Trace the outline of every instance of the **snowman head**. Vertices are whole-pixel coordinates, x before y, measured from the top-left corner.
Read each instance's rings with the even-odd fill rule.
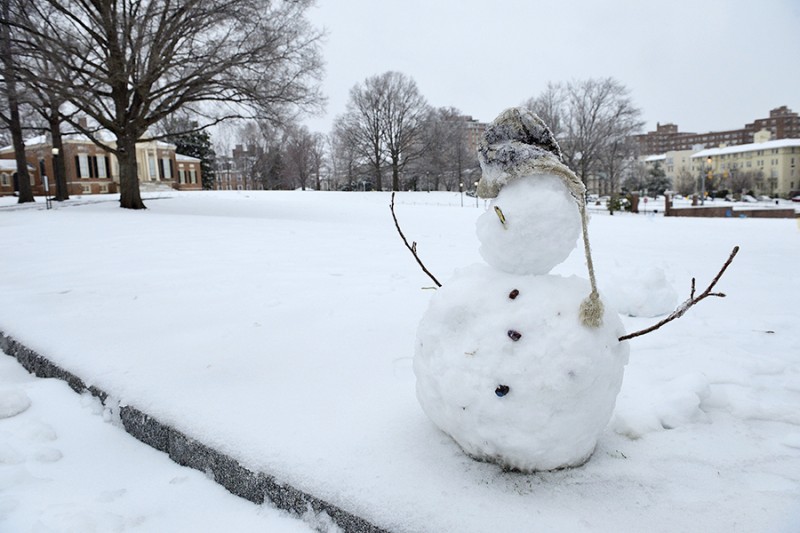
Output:
[[[493,201],[491,208],[479,216],[476,222],[476,232],[481,245],[479,251],[486,262],[496,269],[513,274],[524,275],[546,275],[552,268],[565,260],[576,246],[581,230],[581,220],[577,205],[559,177],[554,175],[537,175],[535,179],[516,179],[504,186]],[[502,221],[497,213],[504,215]]]

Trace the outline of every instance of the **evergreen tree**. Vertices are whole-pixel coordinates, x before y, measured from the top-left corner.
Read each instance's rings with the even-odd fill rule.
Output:
[[[180,154],[200,159],[202,183],[204,189],[213,189],[215,181],[215,163],[216,155],[208,131],[196,131],[167,137],[167,141],[176,145],[176,152]]]
[[[662,168],[659,162],[656,162],[653,168],[650,169],[645,185],[648,192],[653,195],[663,194],[667,190],[671,188],[671,182]]]

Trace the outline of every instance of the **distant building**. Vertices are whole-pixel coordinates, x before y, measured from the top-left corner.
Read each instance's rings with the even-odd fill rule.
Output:
[[[690,150],[697,145],[707,148],[717,147],[721,145],[729,146],[753,143],[755,138],[755,134],[763,130],[769,131],[773,139],[800,138],[800,117],[797,112],[792,112],[786,105],[771,110],[768,118],[758,119],[740,129],[716,132],[699,133],[679,132],[676,124],[657,124],[656,130],[633,137],[638,145],[640,155],[663,154],[674,151]]]
[[[681,176],[696,175],[692,155],[702,148],[696,147],[695,149],[671,151],[661,154],[640,156],[639,160],[643,163],[648,171],[652,169],[657,165],[663,170],[667,179],[674,184]]]
[[[263,190],[264,184],[257,177],[256,168],[260,159],[264,157],[264,148],[251,144],[246,147],[238,143],[233,150],[231,157],[223,156],[217,157],[216,164],[214,189],[219,190]]]
[[[757,142],[740,145],[706,149],[695,153],[691,156],[693,161],[693,168],[696,174],[709,172],[714,176],[727,180],[739,173],[751,173],[753,177],[754,191],[758,195],[785,196],[796,194],[800,186],[800,138],[768,140],[770,132],[765,130],[756,135]]]
[[[119,180],[119,167],[116,157],[85,138],[78,136],[67,136],[62,140],[63,148],[61,153],[53,154],[52,142],[45,135],[28,140],[25,144],[26,157],[31,171],[31,186],[35,195],[45,195],[44,178],[47,178],[51,195],[55,193],[54,157],[64,157],[67,187],[69,195],[99,194],[118,192]],[[203,187],[199,159],[177,155],[175,145],[158,141],[136,143],[136,151],[139,183],[142,190],[165,188],[183,190],[198,190]],[[11,195],[18,189],[14,184],[16,172],[14,148],[9,146],[0,149],[0,195]]]
[[[489,125],[488,123],[484,123],[472,118],[471,116],[466,115],[461,118],[464,120],[466,126],[468,149],[470,154],[473,154],[477,159],[477,150],[484,132]]]

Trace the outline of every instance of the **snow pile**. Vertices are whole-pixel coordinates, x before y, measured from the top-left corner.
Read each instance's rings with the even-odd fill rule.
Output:
[[[555,176],[542,175],[532,179],[517,179],[501,189],[493,204],[501,209],[500,214],[492,208],[483,213],[477,220],[476,229],[481,245],[479,251],[486,262],[497,269],[516,274],[545,274],[566,259],[575,247],[581,230],[580,217],[573,198],[564,186],[561,179]]]
[[[30,406],[30,399],[24,392],[16,389],[2,389],[0,392],[0,419],[9,418],[21,413],[28,409]]]
[[[619,397],[617,403],[617,409],[610,425],[615,432],[633,439],[637,439],[650,432],[673,429],[690,424],[708,422],[708,417],[704,410],[704,403],[710,397],[710,385],[707,377],[702,374],[696,373],[683,375],[659,384],[646,383],[641,380],[630,379],[626,381],[626,387]]]
[[[606,311],[602,328],[588,328],[579,323],[578,312],[580,303],[588,291],[588,282],[577,277],[541,276],[520,276],[499,272],[484,265],[476,265],[460,271],[435,294],[419,328],[414,366],[419,401],[428,416],[472,457],[499,463],[505,467],[524,471],[545,470],[581,464],[588,459],[612,412],[628,354],[628,345],[616,340],[624,328],[614,311]]]
[[[678,294],[668,280],[663,269],[658,267],[630,268],[617,264],[615,268],[609,272],[602,272],[600,282],[604,298],[623,315],[634,317],[655,317],[668,314],[675,309],[678,299]]]

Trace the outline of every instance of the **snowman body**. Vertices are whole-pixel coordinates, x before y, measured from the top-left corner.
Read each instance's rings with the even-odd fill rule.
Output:
[[[417,397],[428,417],[472,458],[497,463],[505,468],[527,472],[577,466],[589,459],[613,412],[628,356],[628,345],[617,340],[624,330],[618,315],[606,307],[599,325],[593,328],[583,323],[578,309],[590,290],[587,279],[553,275],[548,272],[574,249],[582,224],[573,195],[558,175],[537,174],[519,177],[504,185],[477,224],[481,255],[488,262],[461,269],[435,293],[418,329],[414,361]]]

